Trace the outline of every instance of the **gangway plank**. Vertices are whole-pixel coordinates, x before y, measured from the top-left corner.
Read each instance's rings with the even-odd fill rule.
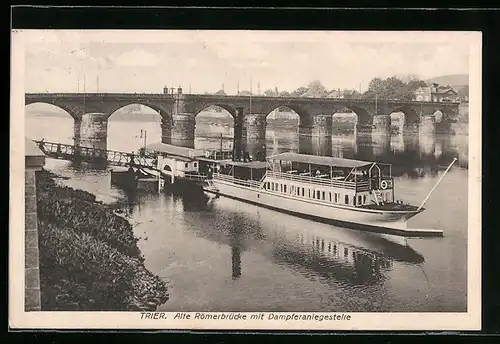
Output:
[[[132,154],[132,153],[110,150],[106,150],[97,148],[51,142],[33,140],[47,157],[72,161],[76,160],[89,162],[104,161],[110,165],[123,166],[131,166],[139,168],[145,168],[157,171],[156,165],[156,161],[154,156]]]

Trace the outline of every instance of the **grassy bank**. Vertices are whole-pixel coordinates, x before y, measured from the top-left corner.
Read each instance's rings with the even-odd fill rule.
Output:
[[[146,269],[131,226],[127,220],[115,214],[110,207],[96,201],[95,196],[87,192],[56,184],[53,174],[43,170],[37,174],[37,188],[40,258],[40,271],[42,302],[42,310],[104,310],[111,311],[140,310],[153,310],[168,300],[167,286],[159,277],[154,275]]]

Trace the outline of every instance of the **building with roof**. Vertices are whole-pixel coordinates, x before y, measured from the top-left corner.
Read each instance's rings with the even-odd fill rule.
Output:
[[[424,87],[420,87],[414,92],[415,100],[419,101],[438,102],[460,102],[460,97],[457,92],[452,87],[448,85],[444,86],[433,82],[431,86]]]
[[[225,96],[227,95],[224,90],[220,89],[222,90],[220,90],[213,94],[216,95]]]

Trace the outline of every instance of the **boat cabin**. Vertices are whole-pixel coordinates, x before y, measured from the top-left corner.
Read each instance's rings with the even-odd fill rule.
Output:
[[[373,162],[294,153],[287,152],[272,156],[267,158],[267,169],[264,187],[267,190],[293,195],[302,198],[309,198],[322,201],[358,207],[374,204],[378,205],[394,202],[394,193],[393,180],[391,172],[391,165]]]
[[[185,178],[199,173],[199,162],[197,158],[203,155],[203,151],[195,149],[171,145],[163,143],[154,143],[145,147],[144,152],[147,156],[153,156],[156,169],[164,175],[171,177],[172,179],[177,178]]]

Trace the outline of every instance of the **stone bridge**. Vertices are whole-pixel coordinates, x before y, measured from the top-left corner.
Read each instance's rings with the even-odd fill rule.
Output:
[[[107,120],[113,113],[127,105],[138,104],[147,106],[158,112],[162,119],[162,142],[189,146],[194,144],[195,116],[210,106],[218,106],[228,111],[234,117],[235,148],[240,147],[241,137],[265,138],[266,118],[273,110],[285,106],[295,111],[299,117],[299,134],[305,136],[323,136],[332,134],[332,115],[341,109],[348,108],[357,114],[358,128],[368,127],[376,131],[384,133],[390,132],[390,113],[402,111],[405,115],[405,128],[417,128],[423,122],[429,123],[432,131],[434,124],[436,111],[441,111],[443,119],[458,117],[459,103],[412,102],[391,100],[381,101],[358,99],[281,97],[184,94],[179,87],[178,94],[113,93],[25,93],[25,104],[40,103],[52,104],[68,112],[75,120],[75,138],[84,138],[101,139],[107,135]]]

